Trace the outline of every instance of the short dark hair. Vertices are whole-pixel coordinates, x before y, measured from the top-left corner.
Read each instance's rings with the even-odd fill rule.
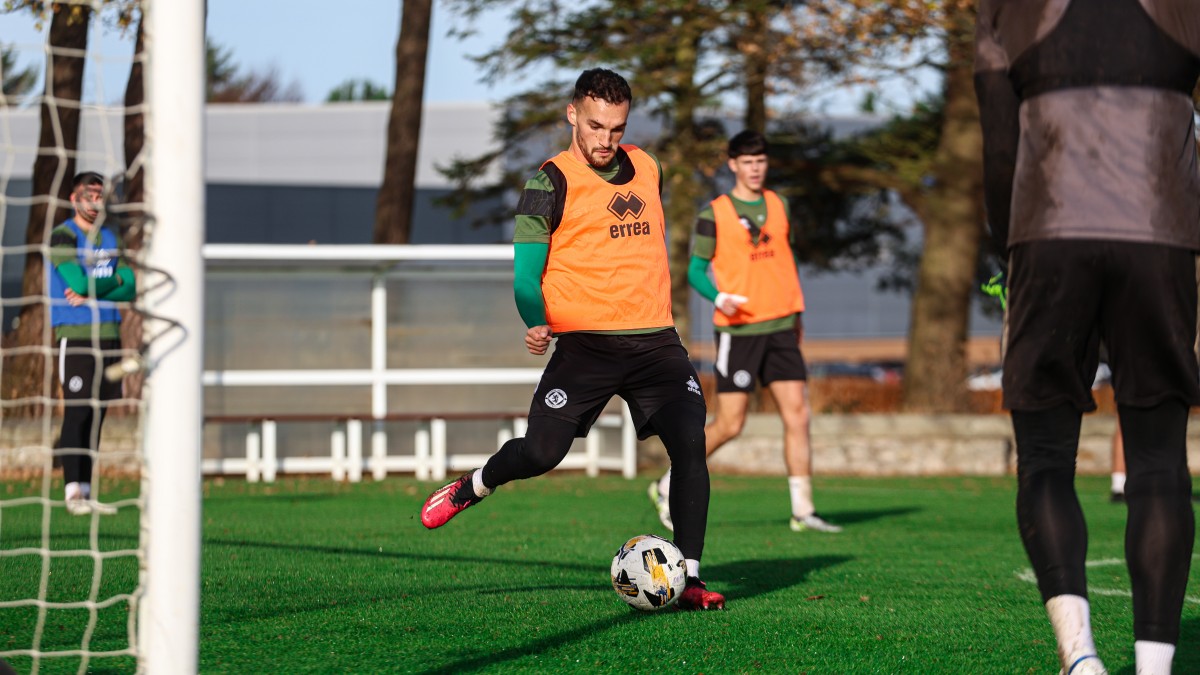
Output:
[[[764,155],[768,153],[768,144],[765,138],[761,133],[751,130],[744,130],[731,138],[728,144],[728,155],[732,159],[745,155]]]
[[[104,179],[102,175],[93,171],[78,172],[74,178],[72,186],[73,191],[85,186],[99,185],[104,186]]]
[[[622,76],[611,70],[600,68],[593,68],[583,72],[576,81],[572,102],[577,103],[588,97],[599,99],[611,104],[618,104],[632,101],[632,94],[629,84]]]

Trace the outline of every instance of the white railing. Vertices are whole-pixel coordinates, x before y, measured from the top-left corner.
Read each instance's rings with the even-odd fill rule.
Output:
[[[473,261],[511,261],[513,247],[506,245],[247,245],[208,244],[203,249],[208,270],[284,270],[301,262],[309,269],[319,265],[370,273],[370,368],[363,369],[245,370],[205,370],[202,383],[207,387],[296,387],[369,386],[371,391],[370,415],[329,415],[335,423],[328,457],[280,458],[276,442],[277,425],[289,416],[245,415],[247,426],[245,458],[205,459],[202,466],[205,473],[242,473],[250,480],[273,481],[278,470],[291,473],[329,473],[334,479],[361,480],[364,469],[380,480],[391,471],[412,472],[420,479],[443,480],[449,470],[464,470],[481,465],[489,455],[447,453],[446,426],[455,416],[419,415],[412,456],[390,456],[387,451],[388,386],[459,385],[537,385],[542,370],[534,368],[414,368],[392,369],[387,368],[387,276],[408,262]],[[604,455],[602,431],[594,430],[585,441],[585,451],[569,453],[559,468],[585,470],[592,476],[603,470],[619,470],[627,479],[636,476],[636,432],[627,406],[622,402],[621,413],[602,415],[596,427],[620,429],[620,455],[615,457]],[[525,434],[526,419],[514,416],[497,433],[497,443]],[[363,456],[364,423],[369,423],[370,455]]]

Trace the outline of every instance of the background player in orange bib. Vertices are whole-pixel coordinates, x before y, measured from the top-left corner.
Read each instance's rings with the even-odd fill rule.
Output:
[[[505,443],[485,465],[434,492],[422,507],[421,520],[428,529],[438,528],[506,483],[547,473],[563,460],[575,437],[584,437],[614,394],[627,400],[641,439],[658,434],[667,450],[674,470],[672,508],[677,515],[676,542],[687,562],[687,584],[677,604],[684,609],[723,609],[724,596],[708,590],[698,576],[707,520],[710,486],[704,451],[705,404],[695,371],[673,325],[665,225],[661,200],[661,170],[655,157],[634,146],[618,144],[624,132],[632,98],[628,82],[612,71],[594,68],[580,75],[566,116],[573,129],[571,147],[544,163],[539,173],[527,183],[518,207],[514,240],[514,292],[519,312],[528,327],[524,343],[532,354],[545,355],[553,338],[558,341],[531,402],[527,435]]]
[[[805,383],[807,372],[801,349],[804,301],[792,248],[793,234],[785,201],[764,187],[768,166],[768,145],[762,134],[745,130],[730,139],[728,165],[736,180],[732,191],[715,199],[701,212],[697,222],[688,279],[693,288],[716,305],[714,320],[718,350],[715,368],[717,379],[717,404],[714,418],[705,428],[708,456],[742,432],[749,396],[758,383],[769,388],[777,404],[784,426],[784,450],[791,501],[790,529],[797,531],[841,532],[841,527],[831,524],[817,514],[813,504],[811,482],[812,467],[809,428],[809,412]],[[672,470],[648,488],[664,526],[673,527],[670,497]],[[707,277],[711,262],[717,284]]]

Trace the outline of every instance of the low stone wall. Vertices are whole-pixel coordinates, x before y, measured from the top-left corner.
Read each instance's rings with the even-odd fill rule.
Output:
[[[61,426],[61,418],[54,417],[45,420],[5,419],[0,425],[0,475],[10,475],[42,468],[46,460],[46,448],[52,447],[58,437]],[[109,417],[102,428],[100,470],[131,474],[138,471],[139,463],[137,455],[138,433],[138,420],[135,415]]]
[[[815,473],[821,475],[896,476],[913,475],[1002,475],[1015,473],[1015,447],[1008,415],[821,414],[814,416],[811,429]],[[785,475],[782,447],[782,424],[776,413],[749,414],[742,434],[709,458],[710,468],[717,473]],[[0,475],[39,468],[45,461],[44,449],[54,443],[61,422],[55,418],[46,423],[29,420],[5,420],[0,427]],[[1115,416],[1098,414],[1084,417],[1077,466],[1080,474],[1109,473]],[[117,471],[136,471],[137,418],[130,416],[106,420],[101,445],[102,468]],[[667,455],[656,437],[639,445],[640,462],[645,470],[655,470],[667,466]],[[1200,472],[1200,418],[1194,418],[1188,428],[1189,467]],[[492,446],[471,450],[487,454]]]
[[[1010,418],[1006,415],[822,414],[813,417],[811,428],[814,472],[819,475],[897,476],[906,475],[996,475],[1015,474],[1015,449]],[[709,468],[716,473],[785,475],[781,422],[777,414],[750,414],[741,435],[709,457]],[[1111,415],[1088,415],[1083,420],[1077,466],[1080,474],[1103,474],[1111,471],[1111,442],[1117,419]],[[1193,419],[1188,436],[1189,467],[1200,470],[1200,419]],[[666,466],[666,452],[656,440],[645,444],[644,461],[657,466]]]

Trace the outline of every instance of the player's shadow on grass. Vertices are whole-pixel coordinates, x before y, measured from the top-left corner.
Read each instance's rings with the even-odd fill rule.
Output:
[[[756,597],[798,585],[804,581],[810,573],[851,561],[850,556],[814,556],[805,558],[754,560],[737,561],[704,567],[704,575],[713,590],[718,590],[726,595],[730,613],[737,610],[737,605]],[[469,657],[421,671],[427,675],[456,673],[484,668],[501,668],[505,662],[554,650],[602,631],[632,622],[669,620],[669,618],[652,613],[619,610],[615,616],[608,616],[584,625],[507,649]]]
[[[821,516],[830,522],[839,525],[856,525],[870,521],[903,516],[922,511],[924,507],[912,506],[885,509],[867,510],[848,510],[820,511]],[[745,518],[737,519],[710,518],[709,525],[745,525],[768,526],[774,528],[780,527],[780,523],[787,525],[786,518],[781,519],[777,517],[765,520]]]
[[[912,506],[885,509],[861,510],[822,511],[822,515],[832,522],[842,525],[855,525],[876,520],[899,517],[923,511],[924,507]]]

